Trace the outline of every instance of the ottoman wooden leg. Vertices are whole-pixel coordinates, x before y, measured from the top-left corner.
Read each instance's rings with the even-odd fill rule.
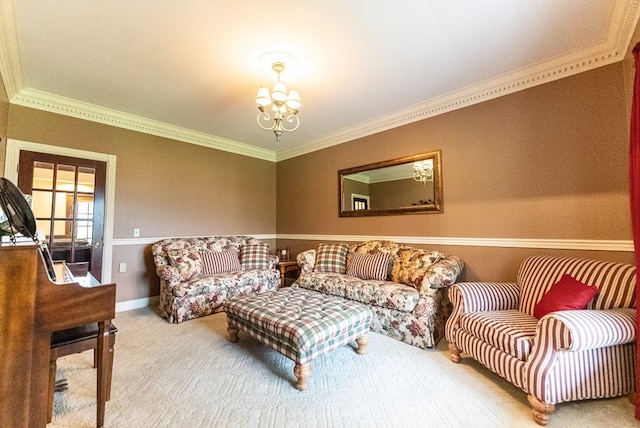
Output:
[[[232,325],[228,325],[227,331],[228,331],[230,337],[229,340],[233,343],[238,342],[239,338],[238,337],[238,332],[239,332],[238,328]]]
[[[356,342],[359,348],[355,351],[359,354],[366,354],[366,349],[369,342],[369,339],[367,334],[364,335],[356,339]]]
[[[310,362],[305,364],[296,364],[294,367],[294,374],[298,380],[295,386],[297,390],[303,391],[307,389],[308,385],[308,378],[311,373],[311,366]]]

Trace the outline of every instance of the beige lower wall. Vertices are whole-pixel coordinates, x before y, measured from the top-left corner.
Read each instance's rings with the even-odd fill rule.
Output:
[[[430,250],[436,249],[445,253],[459,256],[465,263],[465,269],[458,281],[482,281],[515,282],[518,269],[522,261],[529,256],[540,255],[548,255],[606,260],[623,263],[635,264],[633,251],[608,251],[551,249],[539,248],[521,248],[477,246],[437,245],[414,244],[405,242],[398,238],[397,243]],[[321,242],[330,243],[345,242],[350,244],[356,241],[341,239],[337,236],[326,240],[298,239],[278,239],[278,246],[289,246],[294,259],[296,255],[305,250],[317,248]]]
[[[628,186],[628,133],[627,84],[625,64],[617,63],[394,129],[277,163],[277,230],[279,235],[341,235],[562,240],[631,240]],[[338,217],[338,170],[434,150],[442,150],[444,202],[444,212],[440,214],[345,218]],[[550,253],[633,262],[633,253],[613,252],[453,246],[439,249],[461,256],[467,264],[466,278],[473,280],[514,280],[519,262],[529,254]],[[289,245],[293,253],[318,243],[278,239],[278,246]]]

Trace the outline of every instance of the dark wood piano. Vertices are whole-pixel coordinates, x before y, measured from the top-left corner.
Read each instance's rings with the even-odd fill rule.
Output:
[[[99,326],[97,351],[98,365],[104,367],[101,363],[108,358],[111,320],[115,317],[115,284],[99,285],[97,281],[79,280],[60,270],[55,283],[50,279],[45,261],[38,245],[31,243],[19,244],[0,244],[0,427],[45,427],[47,423],[47,401],[50,345],[52,332],[97,322]],[[103,426],[105,413],[104,399],[108,380],[106,370],[99,370],[97,374],[97,426]],[[56,265],[58,269],[64,269],[64,265]]]

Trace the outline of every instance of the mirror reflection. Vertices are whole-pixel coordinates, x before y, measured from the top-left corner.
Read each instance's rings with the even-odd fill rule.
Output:
[[[442,188],[440,150],[427,153],[350,168],[339,171],[340,198],[339,213],[341,217],[405,214],[416,213],[429,213],[442,212]]]

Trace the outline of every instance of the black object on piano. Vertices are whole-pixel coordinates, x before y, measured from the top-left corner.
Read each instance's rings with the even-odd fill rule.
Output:
[[[12,182],[5,178],[0,177],[0,206],[6,217],[9,225],[9,231],[11,234],[11,242],[16,243],[15,233],[19,233],[30,238],[36,243],[40,245],[40,251],[51,280],[56,281],[56,275],[51,256],[47,246],[45,243],[40,244],[36,232],[36,221],[32,210],[23,194]]]
[[[5,178],[0,178],[0,205],[7,218],[12,236],[12,241],[15,241],[14,233],[20,233],[25,236],[32,238],[37,243],[36,232],[36,222],[32,211],[26,199],[19,189],[10,181]]]

